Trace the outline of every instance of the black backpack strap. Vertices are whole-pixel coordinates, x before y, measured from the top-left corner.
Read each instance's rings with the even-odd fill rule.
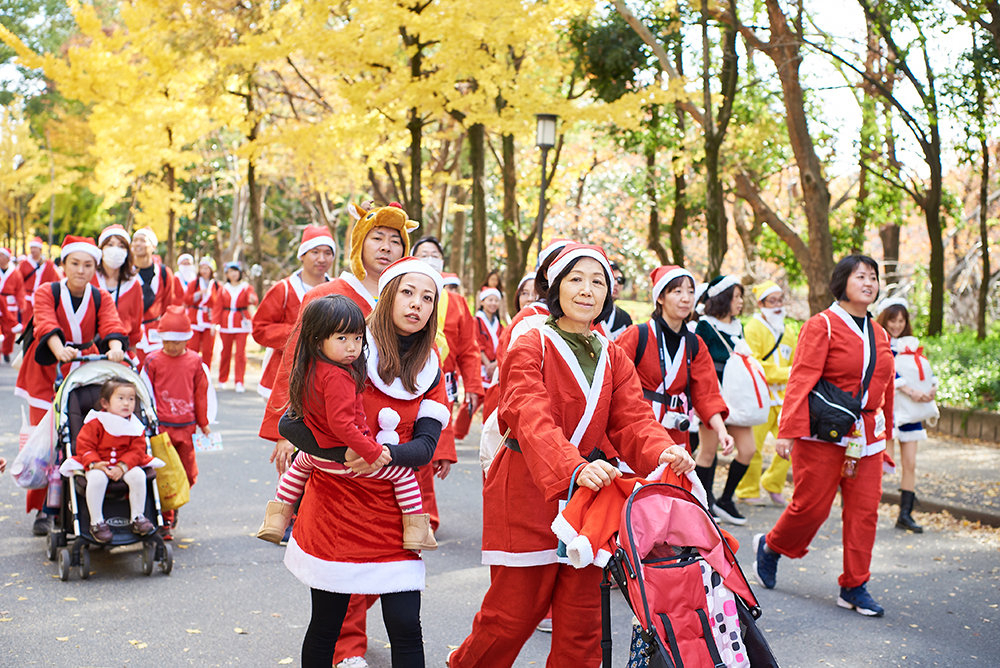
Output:
[[[765,361],[770,358],[773,354],[778,348],[783,337],[783,332],[779,334],[774,345],[770,351],[760,360]]]
[[[649,322],[637,325],[638,329],[639,335],[634,358],[634,363],[637,368],[644,354],[647,345],[649,334]]]
[[[95,308],[95,322],[101,307],[101,300],[102,302],[101,292],[100,288],[91,285],[92,298],[94,302]]]

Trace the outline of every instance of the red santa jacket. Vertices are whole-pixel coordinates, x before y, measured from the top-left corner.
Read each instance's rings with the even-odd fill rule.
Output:
[[[103,411],[99,412],[90,410],[77,436],[74,459],[87,469],[93,464],[105,462],[112,466],[123,463],[129,468],[147,465],[153,459],[147,452],[143,424],[133,415],[128,419]]]
[[[550,314],[546,305],[540,302],[535,302],[521,309],[514,317],[509,325],[503,329],[498,338],[497,353],[496,357],[498,370],[503,366],[507,351],[514,340],[524,333],[543,324]],[[499,383],[493,383],[485,392],[483,418],[488,418],[497,408],[499,403],[500,391]]]
[[[808,399],[809,394],[820,378],[824,378],[846,392],[856,394],[861,385],[865,369],[871,354],[867,331],[863,333],[851,316],[838,304],[810,318],[800,332],[796,353],[786,390],[780,421],[778,438],[811,439]],[[894,386],[895,367],[889,338],[885,330],[869,317],[865,325],[874,328],[876,366],[863,405],[864,441],[863,456],[873,455],[884,451],[886,439],[893,437]]]
[[[303,399],[304,409],[304,420],[321,448],[349,447],[371,465],[382,453],[382,447],[372,436],[366,419],[362,394],[357,393],[355,382],[346,370],[332,363],[319,361],[316,365],[311,390],[305,392]]]
[[[8,327],[16,333],[22,331],[19,322],[19,314],[25,310],[24,277],[11,260],[8,265],[7,271],[0,271],[0,308],[2,312],[0,316],[0,321],[6,321]]]
[[[449,352],[442,362],[442,369],[446,376],[446,381],[453,381],[450,376],[458,372],[462,375],[465,392],[483,396],[484,392],[480,374],[481,364],[480,351],[476,335],[476,323],[465,300],[458,295],[445,291],[440,298],[445,310],[444,332]],[[453,400],[453,396],[448,397]]]
[[[188,308],[188,317],[193,330],[201,332],[213,327],[212,314],[221,288],[219,283],[213,279],[207,280],[200,276],[195,280],[190,282],[184,296],[184,303]]]
[[[184,306],[184,299],[189,283],[184,282],[178,273],[174,272],[173,275],[172,305]]]
[[[254,340],[267,349],[263,366],[262,376],[258,384],[258,393],[266,398],[270,396],[290,333],[296,322],[303,297],[310,289],[301,278],[302,269],[274,284],[265,294],[253,317],[252,334]]]
[[[278,367],[271,394],[268,399],[264,417],[258,435],[263,439],[276,442],[282,438],[278,432],[278,423],[288,404],[288,383],[289,367],[295,354],[283,356],[282,364]],[[352,275],[345,272],[340,277],[316,287],[307,292],[299,309],[314,300],[332,294],[339,294],[351,298],[359,307],[366,317],[374,307],[375,301],[361,283]],[[285,348],[293,353],[297,344],[296,328],[294,327],[288,338]]]
[[[173,304],[173,292],[174,286],[173,275],[170,269],[157,262],[152,263],[153,275],[148,285],[154,296],[153,300],[143,313],[142,322],[142,337],[136,347],[144,354],[148,354],[163,347],[157,332],[159,319],[167,306]],[[137,269],[136,275],[141,288],[148,287]]]
[[[565,341],[548,325],[519,337],[511,347],[501,371],[500,434],[510,428],[510,437],[516,439],[520,452],[502,446],[488,472],[483,491],[483,563],[490,565],[529,566],[556,563],[556,538],[550,527],[557,514],[557,501],[565,496],[574,471],[596,447],[603,450],[608,458],[624,457],[641,476],[654,470],[663,451],[675,444],[654,417],[648,404],[642,400],[642,388],[634,367],[619,347],[602,338],[602,349],[592,385],[587,382],[579,363]]]
[[[250,318],[249,307],[257,304],[257,296],[252,286],[244,280],[234,286],[228,282],[224,283],[218,293],[213,314],[213,323],[220,325],[220,333],[248,333],[252,330],[249,325]]]
[[[491,362],[496,360],[499,347],[499,337],[505,329],[500,321],[498,313],[494,321],[491,322],[486,314],[480,310],[475,313],[477,332],[477,339],[480,349]]]
[[[179,357],[170,357],[161,349],[149,355],[144,362],[142,374],[151,388],[161,431],[166,428],[181,428],[196,425],[203,428],[209,424],[208,413],[208,389],[209,379],[199,355],[190,350],[185,350]]]
[[[17,269],[22,275],[25,298],[25,308],[22,312],[22,320],[25,324],[32,317],[34,304],[34,294],[42,284],[59,281],[61,277],[52,261],[44,259],[39,263],[35,263],[30,256],[18,264]]]
[[[26,352],[16,381],[15,394],[27,400],[30,406],[46,410],[50,407],[54,394],[53,385],[56,378],[56,361],[47,344],[49,337],[57,336],[65,343],[79,346],[81,354],[99,353],[97,346],[92,344],[96,334],[100,335],[103,350],[111,339],[120,340],[124,350],[128,345],[128,337],[119,317],[112,298],[106,291],[90,286],[78,308],[74,310],[70,294],[64,279],[58,283],[60,291],[60,302],[57,309],[52,291],[47,284],[35,293],[34,340]],[[62,365],[62,372],[64,376],[79,365],[78,361]],[[98,290],[101,295],[100,312],[96,312],[93,295]]]
[[[141,284],[135,275],[123,283],[119,283],[115,290],[109,290],[104,275],[97,271],[92,279],[91,284],[104,289],[111,297],[123,326],[128,334],[129,347],[134,348],[140,341],[142,337],[142,330],[143,308]]]
[[[705,343],[695,334],[685,335],[675,355],[672,359],[665,347],[661,345],[666,374],[661,370],[658,329],[655,320],[651,319],[647,324],[649,328],[645,349],[636,368],[643,389],[661,395],[684,395],[687,380],[686,357],[687,336],[697,337],[698,349],[691,362],[691,383],[690,394],[694,409],[706,423],[714,414],[721,414],[724,420],[728,415],[728,409],[721,396],[718,380],[710,354]],[[631,325],[617,338],[616,343],[633,363],[636,358],[639,339],[639,325]],[[662,421],[665,415],[667,406],[656,400],[646,399],[653,411],[654,417]],[[689,436],[687,431],[668,430],[672,439],[678,443],[688,444]]]

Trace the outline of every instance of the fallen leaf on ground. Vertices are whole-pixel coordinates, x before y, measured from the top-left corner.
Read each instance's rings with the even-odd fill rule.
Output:
[[[196,629],[186,629],[186,632],[190,634],[200,634],[201,632],[200,630]]]
[[[56,637],[56,640],[59,641],[64,641],[64,642],[69,640],[69,637]]]
[[[287,665],[292,663],[293,659],[291,657],[287,657],[278,661],[278,665]]]
[[[137,640],[134,639],[129,641],[130,644],[138,648],[139,649],[143,649],[147,647],[148,645],[147,643]]]
[[[238,634],[249,634],[245,630],[239,627],[234,627],[234,632]]]
[[[73,602],[77,601],[77,598],[73,597],[66,597],[65,596],[64,601],[69,601]]]

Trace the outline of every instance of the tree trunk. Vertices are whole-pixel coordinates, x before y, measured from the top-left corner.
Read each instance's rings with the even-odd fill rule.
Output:
[[[418,222],[423,222],[421,182],[422,162],[422,129],[423,123],[417,108],[411,108],[410,113],[410,119],[407,126],[410,133],[410,210],[406,212],[410,218]],[[414,58],[415,66],[419,72],[420,51]]]
[[[980,138],[981,143],[982,161],[980,192],[980,234],[982,265],[982,276],[979,288],[977,320],[977,338],[981,340],[985,339],[987,332],[987,320],[986,315],[991,276],[988,225],[988,193],[990,161],[989,156],[989,150],[985,133]]]
[[[682,158],[684,151],[683,139],[686,131],[686,120],[683,105],[679,102],[675,102],[675,111],[677,122],[678,135],[682,140],[675,149],[672,158],[672,164],[674,179],[674,210],[670,228],[670,240],[673,259],[673,264],[681,267],[685,266],[685,254],[683,244],[683,233],[687,226],[687,218],[688,212],[686,204],[686,167],[685,162]],[[675,61],[678,74],[683,76],[683,48],[679,42],[675,54]],[[661,263],[668,264],[662,257]]]
[[[456,211],[452,223],[453,227],[450,248],[450,253],[448,265],[462,282],[465,277],[465,245],[467,222],[467,216],[464,206],[467,200],[468,191],[465,187],[457,186],[455,190],[455,207]]]
[[[646,163],[645,184],[647,197],[650,207],[647,237],[647,248],[655,253],[661,266],[670,264],[667,252],[661,240],[660,214],[658,204],[656,172],[657,141],[651,138],[645,142],[644,148]],[[659,105],[652,105],[649,126],[649,132],[655,139],[660,124]]]
[[[173,201],[171,201],[168,214],[167,249],[165,261],[165,265],[169,267],[174,267],[175,253],[176,219],[176,214]],[[167,164],[165,169],[167,185],[172,197],[176,189],[175,171],[172,165]]]
[[[248,81],[248,93],[246,97],[247,117],[252,123],[247,139],[250,144],[251,152],[247,169],[249,220],[252,235],[253,263],[263,266],[263,256],[261,240],[262,230],[261,209],[262,205],[260,187],[257,181],[255,161],[253,154],[253,144],[257,138],[260,130],[260,120],[255,117],[254,96],[254,90],[252,81]],[[255,289],[258,295],[264,295],[263,273],[254,278]]]
[[[470,160],[472,171],[472,207],[473,211],[472,238],[473,290],[484,283],[488,272],[488,260],[486,242],[486,230],[487,218],[485,200],[485,129],[483,125],[478,123],[468,127],[469,138]]]
[[[508,298],[507,311],[512,314],[517,312],[517,286],[524,273],[526,262],[526,253],[522,251],[519,234],[519,213],[516,198],[517,174],[514,135],[504,134],[502,138],[502,171],[504,195],[503,204],[504,243],[507,255],[507,265],[505,290]]]
[[[923,198],[926,227],[931,248],[929,275],[931,286],[928,329],[928,336],[937,336],[943,332],[945,274],[944,267],[944,242],[942,234],[941,209],[943,187],[942,168],[940,156],[940,138],[937,118],[930,109],[930,127],[931,141],[927,151],[926,158],[930,171],[930,185]]]
[[[882,227],[879,232],[883,248],[883,264],[885,274],[884,278],[889,294],[893,293],[898,285],[900,277],[899,270],[900,226],[895,224],[889,224]]]

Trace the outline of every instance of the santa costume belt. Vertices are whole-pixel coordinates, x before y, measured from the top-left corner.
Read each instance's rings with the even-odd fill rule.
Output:
[[[604,451],[599,448],[595,448],[586,458],[588,462],[593,462],[599,460],[605,460],[617,467],[619,462],[618,458],[609,458]],[[517,440],[508,437],[504,442],[504,446],[515,452],[523,454],[519,444]]]
[[[172,428],[182,428],[191,426],[195,426],[197,423],[196,421],[192,421],[180,423],[173,423],[162,421],[159,421],[159,426],[163,427]]]
[[[232,312],[239,311],[246,311],[247,309],[246,307],[232,308],[223,307],[223,310]]]
[[[643,389],[643,396],[646,400],[667,406],[671,404],[672,399],[675,397],[684,397],[684,394],[672,395],[673,394],[658,393],[652,390]]]
[[[150,319],[141,321],[144,326],[145,325],[151,323],[156,322],[160,320],[162,316],[157,316],[157,317]]]

